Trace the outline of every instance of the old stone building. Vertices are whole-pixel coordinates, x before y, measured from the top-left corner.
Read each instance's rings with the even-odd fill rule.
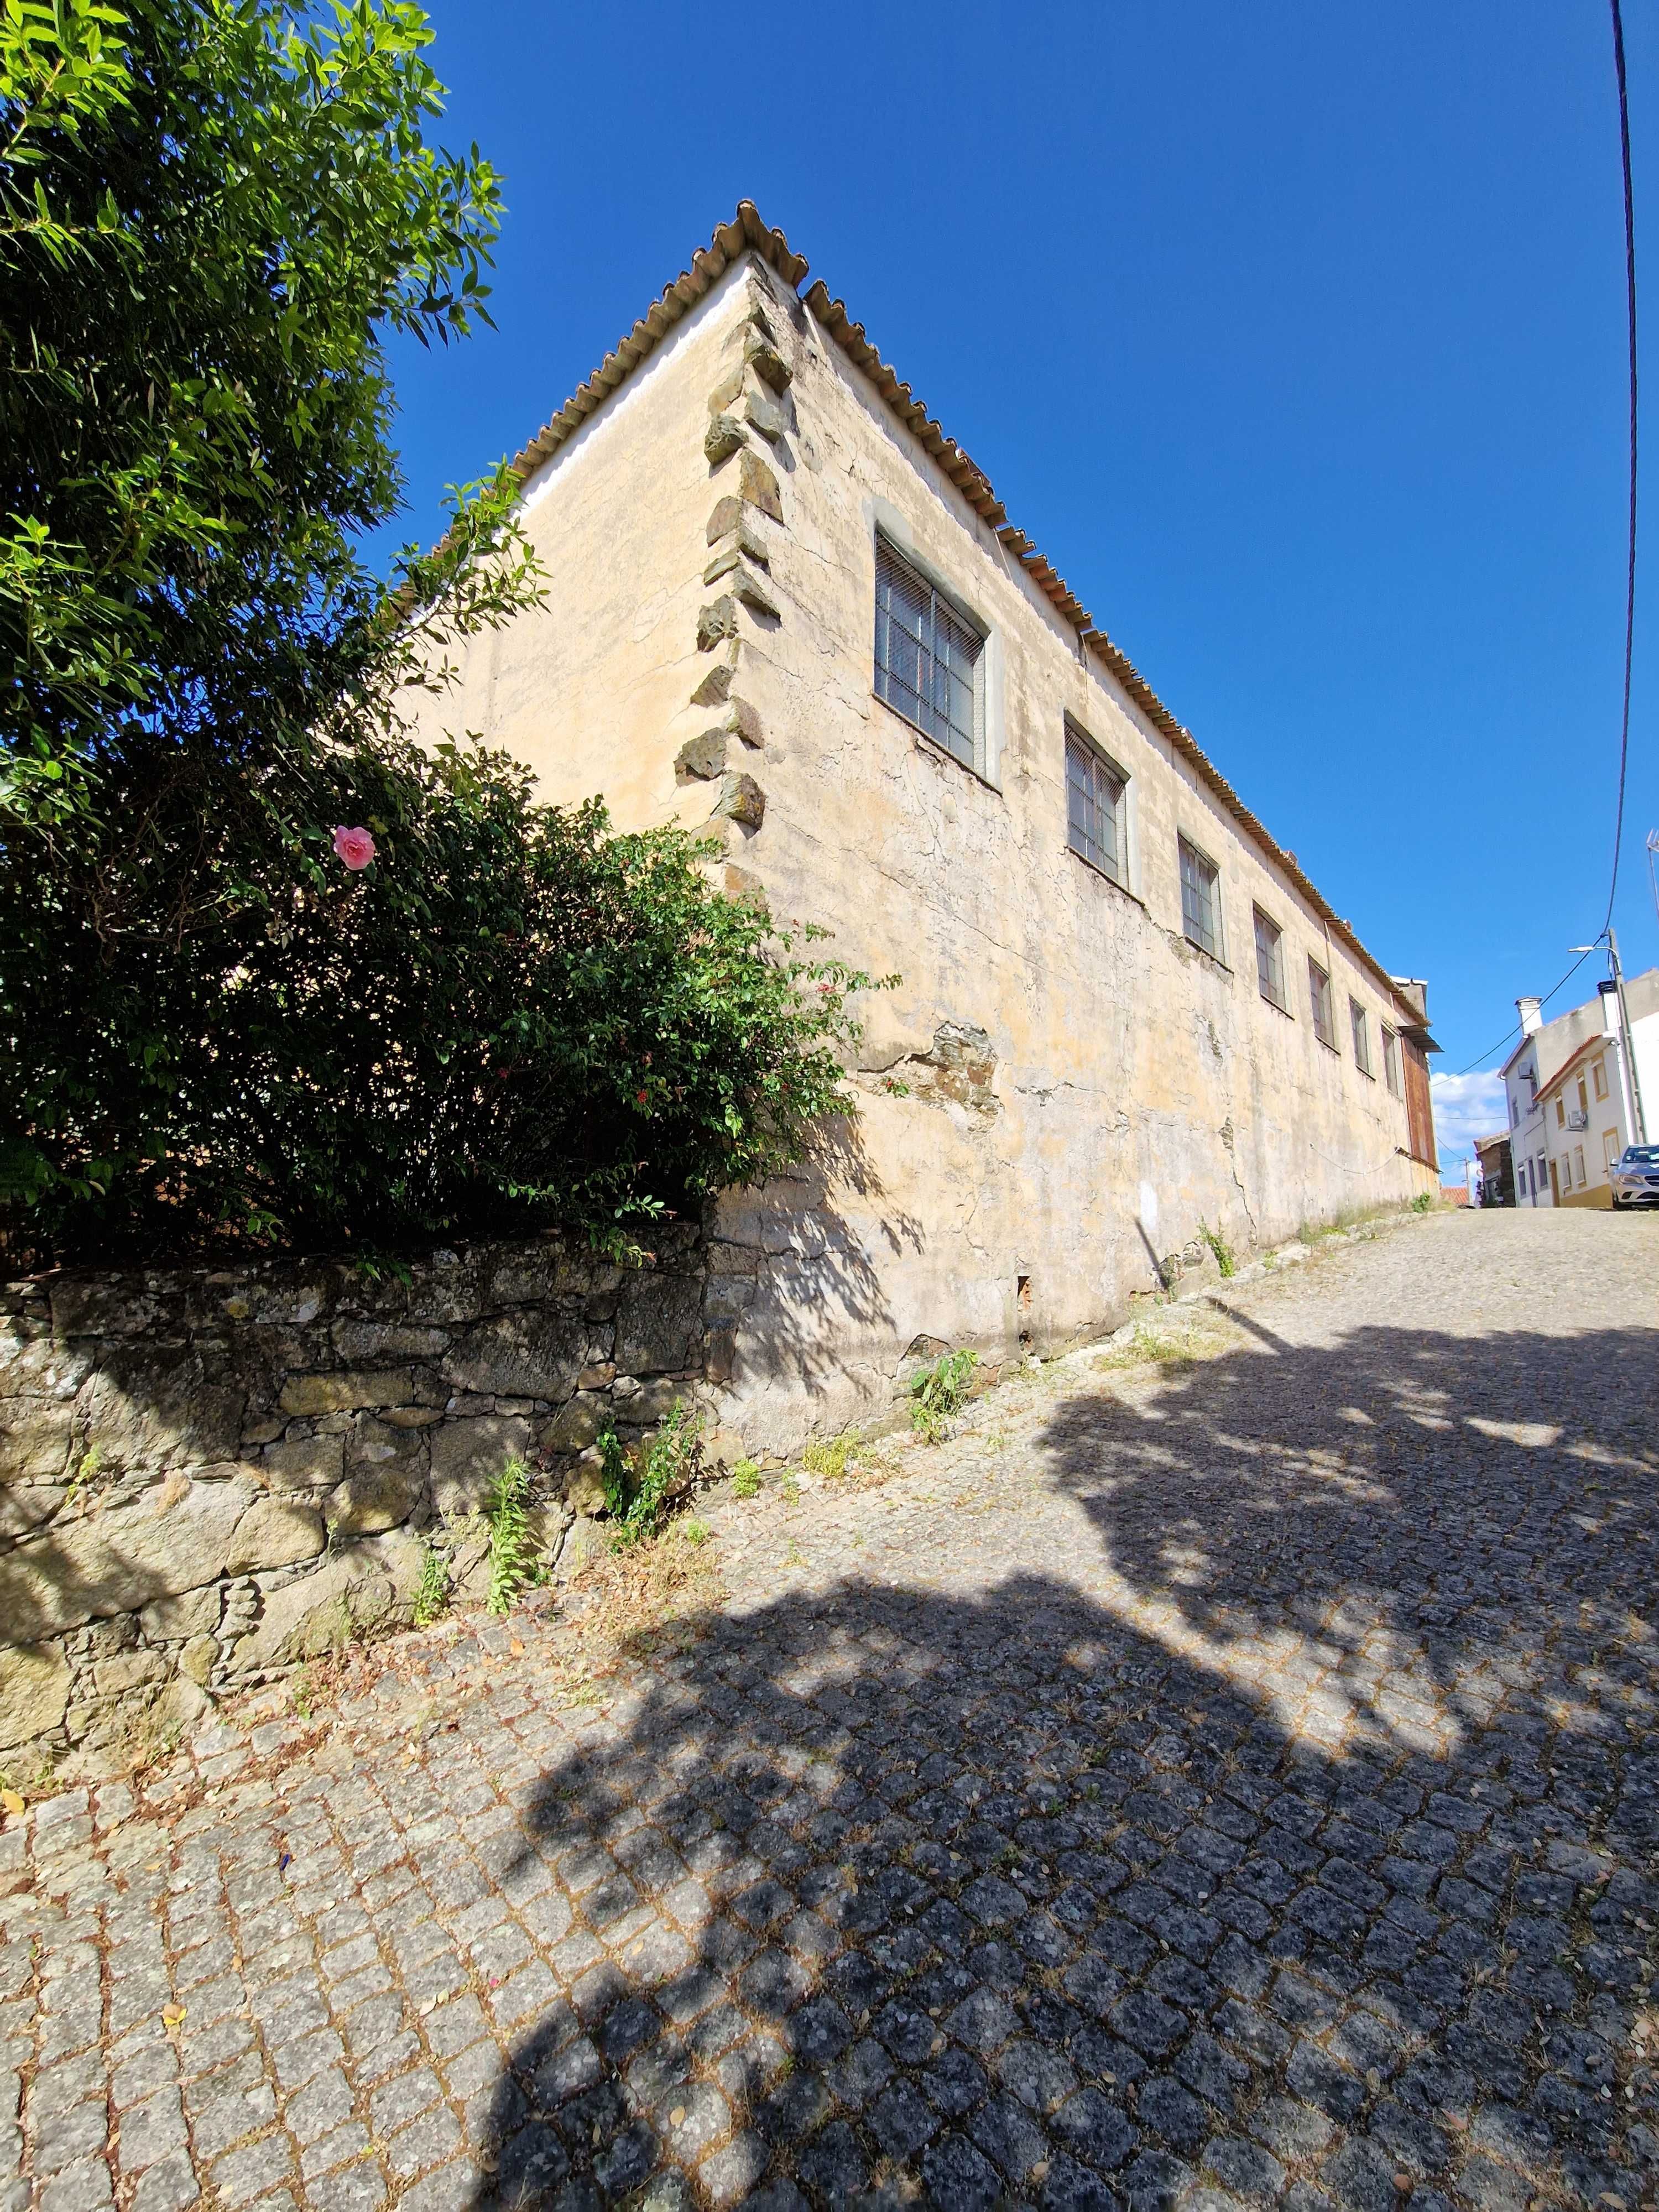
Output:
[[[1423,985],[1389,978],[1001,507],[984,474],[927,414],[796,252],[745,204],[518,459],[526,528],[556,581],[544,608],[475,643],[440,717],[514,750],[561,803],[602,792],[624,827],[678,819],[720,835],[729,886],[763,896],[776,916],[826,925],[845,959],[903,982],[866,1005],[857,1122],[788,1185],[728,1196],[709,1223],[717,1358],[731,1426],[759,1448],[888,1409],[906,1359],[930,1344],[970,1344],[989,1358],[1085,1339],[1121,1321],[1130,1298],[1198,1257],[1206,1228],[1241,1254],[1316,1219],[1436,1188]]]

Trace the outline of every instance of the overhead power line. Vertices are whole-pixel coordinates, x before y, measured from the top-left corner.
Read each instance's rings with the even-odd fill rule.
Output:
[[[1610,0],[1619,100],[1625,215],[1629,368],[1629,512],[1626,611],[1622,716],[1612,870],[1607,911],[1601,934],[1605,935],[1611,925],[1620,872],[1626,792],[1631,707],[1638,543],[1638,304],[1633,208],[1633,192],[1626,73],[1620,0]]]
[[[1620,873],[1626,784],[1632,674],[1638,544],[1638,298],[1632,179],[1626,70],[1620,0],[1610,0],[1619,104],[1626,257],[1626,288],[1629,371],[1629,489],[1626,626],[1622,708],[1613,858],[1607,909],[1597,942],[1609,938]],[[1455,1074],[1471,1073],[1511,1042],[1520,1032],[1518,1023]],[[1556,984],[1540,999],[1540,1008],[1559,993],[1589,955],[1582,952]]]
[[[1464,1067],[1454,1072],[1456,1078],[1473,1072],[1505,1047],[1520,1033],[1519,1023],[1512,1025],[1494,1045],[1486,1049]],[[1540,1009],[1559,994],[1589,955],[1588,950],[1579,955],[1555,985],[1539,1000]]]

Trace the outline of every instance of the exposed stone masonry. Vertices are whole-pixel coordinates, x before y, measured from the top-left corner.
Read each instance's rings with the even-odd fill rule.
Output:
[[[629,1272],[562,1240],[436,1254],[398,1279],[369,1280],[348,1264],[286,1261],[240,1269],[62,1274],[4,1288],[0,1330],[0,1762],[79,1745],[96,1748],[145,1723],[163,1729],[191,1719],[214,1692],[250,1682],[345,1638],[407,1618],[428,1543],[464,1591],[487,1569],[479,1512],[489,1483],[513,1455],[527,1456],[538,1474],[532,1533],[553,1564],[580,1516],[601,1504],[594,1439],[609,1422],[626,1444],[656,1425],[682,1395],[706,1402],[705,1370],[730,1365],[732,1292],[722,1284],[709,1296],[701,1238],[684,1230],[665,1235],[651,1267]]]
[[[771,545],[757,519],[782,524],[783,512],[776,474],[754,446],[755,437],[780,447],[795,425],[788,393],[793,373],[778,346],[773,319],[781,315],[775,302],[769,317],[757,274],[750,273],[746,310],[726,340],[739,358],[708,395],[709,423],[703,448],[712,473],[722,478],[735,460],[735,489],[723,488],[708,518],[706,535],[710,551],[702,581],[720,593],[699,611],[696,635],[698,651],[720,653],[715,667],[699,678],[691,703],[726,705],[720,721],[681,745],[674,765],[678,783],[719,782],[709,820],[750,836],[763,826],[766,806],[765,791],[744,763],[765,741],[755,708],[733,692],[743,654],[750,648],[739,611],[768,623],[779,623],[781,614],[770,578]]]

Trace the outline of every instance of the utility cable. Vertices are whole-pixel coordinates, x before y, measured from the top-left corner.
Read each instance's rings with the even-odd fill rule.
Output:
[[[1631,708],[1638,545],[1638,302],[1632,165],[1626,71],[1620,0],[1610,0],[1619,101],[1625,218],[1629,374],[1629,491],[1626,628],[1622,710],[1613,860],[1607,912],[1597,941],[1608,938],[1620,872],[1626,795]],[[1474,1072],[1520,1033],[1517,1024],[1455,1074],[1459,1076]],[[1557,994],[1589,955],[1580,954],[1558,983],[1540,1000],[1540,1008]]]
[[[1610,0],[1619,99],[1625,216],[1629,362],[1629,444],[1630,465],[1627,583],[1622,720],[1612,872],[1607,912],[1600,935],[1605,937],[1610,929],[1620,872],[1626,793],[1631,704],[1638,544],[1638,394],[1637,282],[1633,213],[1633,191],[1626,61],[1620,0]]]
[[[1486,1048],[1464,1067],[1454,1072],[1454,1079],[1474,1071],[1520,1033],[1520,1026],[1516,1023],[1493,1046]],[[1595,947],[1592,946],[1578,956],[1562,976],[1539,1000],[1540,1009],[1557,995]]]

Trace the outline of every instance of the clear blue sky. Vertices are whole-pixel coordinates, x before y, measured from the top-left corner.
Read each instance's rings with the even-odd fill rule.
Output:
[[[396,354],[412,536],[433,529],[441,489],[521,445],[744,197],[752,197],[988,473],[1010,510],[1386,966],[1428,977],[1443,1070],[1457,1070],[1501,1035],[1517,993],[1546,990],[1601,921],[1608,883],[1623,636],[1626,406],[1621,197],[1608,9],[1598,0],[1183,4],[706,9],[431,0],[449,143],[476,142],[505,173],[508,212],[491,304],[499,327],[447,355]],[[1659,961],[1643,841],[1659,819],[1652,710],[1659,696],[1659,477],[1649,489],[1620,931],[1627,968]],[[1651,336],[1659,342],[1659,22],[1641,0],[1626,7],[1639,246]],[[1553,1011],[1593,989],[1591,962]]]

